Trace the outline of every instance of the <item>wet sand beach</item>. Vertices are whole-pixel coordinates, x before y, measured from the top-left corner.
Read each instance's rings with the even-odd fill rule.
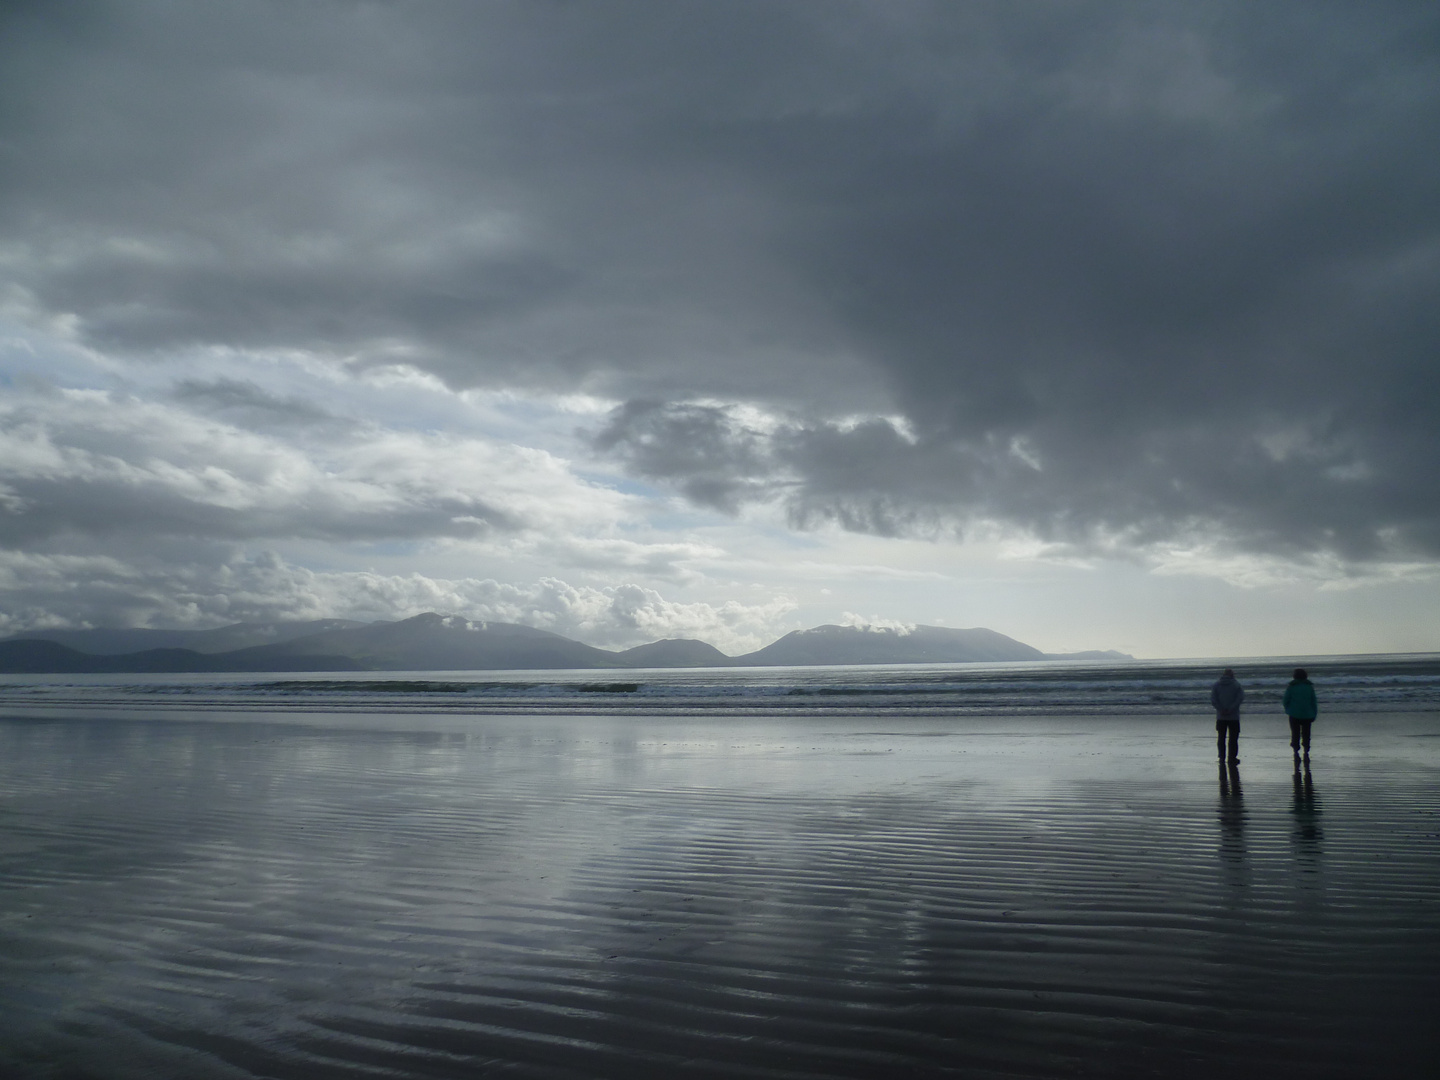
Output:
[[[1248,720],[1237,770],[1216,766],[1213,723],[1201,716],[766,717],[362,715],[169,715],[159,718],[17,716],[0,720],[0,1068],[5,1077],[745,1077],[1376,1076],[1434,1069],[1440,970],[1440,713],[1328,715],[1317,726],[1311,768],[1293,769],[1282,718]]]

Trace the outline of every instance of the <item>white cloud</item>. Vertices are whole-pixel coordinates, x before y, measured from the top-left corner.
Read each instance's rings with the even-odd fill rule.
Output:
[[[336,617],[363,620],[402,619],[431,610],[477,620],[523,623],[607,648],[622,648],[666,637],[699,637],[730,653],[749,652],[792,628],[783,621],[797,606],[789,596],[775,595],[756,603],[674,602],[652,588],[630,583],[605,587],[574,585],[553,577],[521,585],[476,578],[446,579],[418,574],[387,575],[370,572],[319,572],[287,563],[274,553],[176,563],[167,560],[86,555],[45,555],[0,551],[0,591],[11,598],[7,611],[0,614],[0,634],[18,634],[56,628],[124,625],[202,628],[236,622]]]
[[[473,537],[498,533],[597,534],[623,520],[632,498],[574,476],[564,460],[542,450],[481,438],[362,425],[317,425],[280,434],[248,430],[170,402],[146,401],[108,390],[31,388],[13,391],[0,406],[0,540],[16,544],[65,535],[135,534],[223,539],[318,537],[347,541]]]
[[[718,604],[669,601],[656,590],[632,583],[600,588],[572,585],[554,578],[545,578],[531,586],[502,585],[491,580],[450,583],[458,610],[472,618],[525,623],[606,647],[623,647],[669,637],[699,637],[732,654],[754,649],[778,636],[777,624],[797,606],[788,596],[778,596],[758,604],[744,604],[733,600]]]
[[[892,631],[903,637],[915,632],[916,624],[875,616],[863,616],[846,610],[838,621],[838,625],[855,628],[874,633],[883,633]]]

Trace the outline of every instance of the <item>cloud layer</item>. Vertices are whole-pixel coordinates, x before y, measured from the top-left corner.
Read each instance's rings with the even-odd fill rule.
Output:
[[[268,7],[97,2],[5,5],[0,21],[0,307],[32,332],[83,346],[122,374],[109,384],[7,389],[0,413],[0,542],[16,553],[92,555],[74,537],[161,537],[217,544],[435,542],[537,537],[552,545],[620,544],[632,487],[660,522],[667,493],[740,520],[778,508],[788,528],[958,540],[984,533],[1023,536],[1053,552],[1162,560],[1178,549],[1338,569],[1440,562],[1440,199],[1440,13],[1420,4],[1202,3],[663,2],[391,5],[330,3]],[[285,352],[354,380],[384,370],[420,373],[449,388],[610,402],[609,416],[585,423],[596,462],[566,463],[519,431],[496,439],[351,414],[269,383],[250,358]],[[208,350],[233,356],[232,370],[187,375],[156,395],[135,371]]]
[[[1178,419],[1151,429],[1067,434],[1064,421],[959,436],[888,417],[819,421],[788,415],[755,417],[754,410],[710,403],[631,402],[615,410],[593,438],[596,448],[617,458],[632,473],[675,486],[696,503],[733,513],[752,503],[779,503],[798,529],[825,523],[880,535],[964,536],[967,531],[1009,530],[1078,554],[1147,555],[1179,545],[1294,559],[1324,554],[1345,563],[1431,561],[1440,555],[1440,502],[1433,498],[1427,467],[1440,465],[1425,433],[1360,435],[1342,419],[1237,403],[1234,415],[1206,424]]]

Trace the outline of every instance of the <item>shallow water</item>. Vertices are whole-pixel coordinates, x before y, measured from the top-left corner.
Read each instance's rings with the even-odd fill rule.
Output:
[[[1440,654],[1374,654],[1357,656],[1112,663],[1034,662],[750,668],[260,674],[0,676],[0,712],[27,711],[82,716],[130,711],[146,717],[166,711],[264,711],[269,715],[325,713],[422,712],[597,715],[777,715],[930,716],[1206,714],[1210,688],[1223,665],[1233,665],[1246,690],[1246,716],[1278,715],[1282,694],[1296,665],[1306,667],[1318,685],[1323,712],[1440,711]]]
[[[1350,1076],[1433,1069],[1440,980],[1440,713],[1322,716],[1310,771],[1293,771],[1282,720],[1247,718],[1237,773],[1217,769],[1211,724],[1183,716],[468,716],[446,711],[405,715],[184,713],[0,719],[0,1074],[9,1077],[443,1077]]]

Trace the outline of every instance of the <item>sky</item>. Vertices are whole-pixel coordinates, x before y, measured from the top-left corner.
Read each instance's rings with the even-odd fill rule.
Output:
[[[1048,651],[1115,648],[1146,658],[1440,650],[1440,7],[1407,2],[975,3],[821,0],[209,3],[12,1],[0,8],[0,634],[86,626],[207,627],[248,620],[406,617],[425,611],[527,623],[613,649],[663,637],[700,637],[734,654],[816,624],[987,626]]]

